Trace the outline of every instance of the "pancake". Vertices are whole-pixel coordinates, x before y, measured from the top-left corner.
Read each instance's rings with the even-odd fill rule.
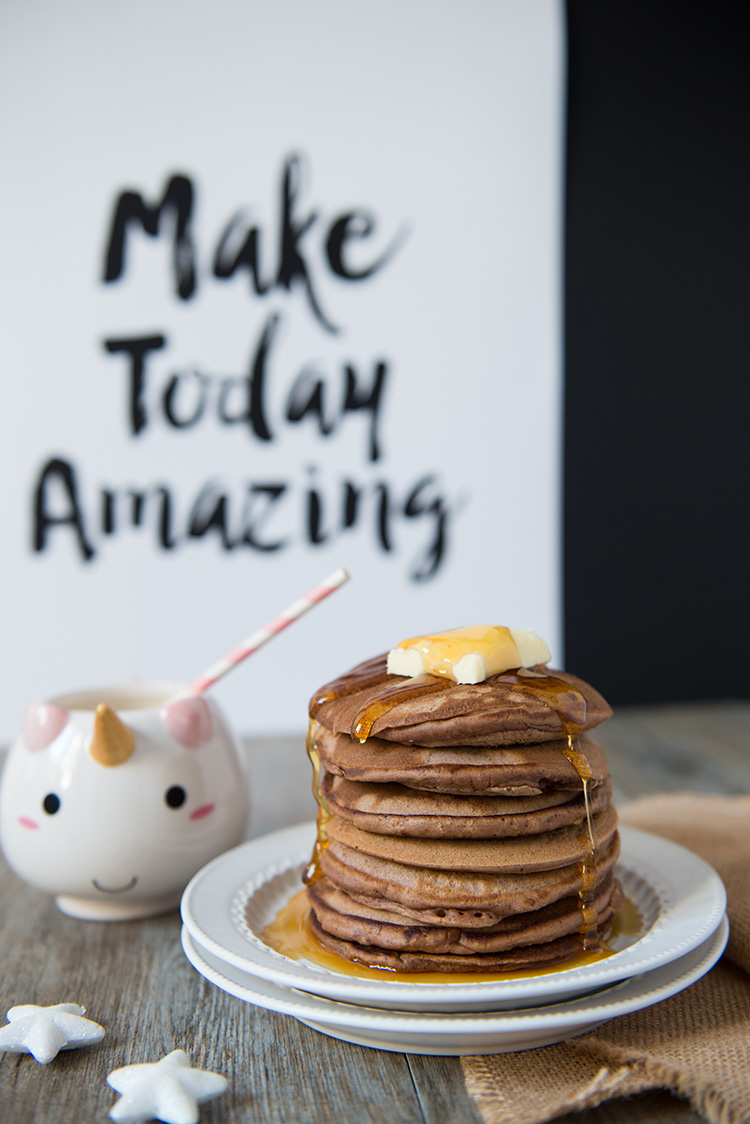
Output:
[[[581,775],[566,755],[567,741],[557,740],[545,743],[480,749],[463,745],[435,748],[416,747],[389,742],[377,737],[370,737],[363,743],[341,734],[335,734],[315,721],[313,728],[313,746],[326,770],[349,779],[378,783],[394,782],[422,790],[465,794],[478,793],[501,795],[537,794],[551,790],[581,791]],[[602,782],[608,775],[607,762],[603,751],[596,741],[584,735],[579,742],[594,784]]]
[[[503,873],[523,873],[552,870],[585,860],[592,850],[587,831],[576,825],[537,835],[494,839],[424,839],[386,835],[364,831],[333,815],[326,826],[329,840],[342,843],[354,851],[416,867],[452,872]],[[617,828],[617,817],[613,808],[608,808],[591,819],[596,848],[602,848],[610,841]]]
[[[332,936],[362,944],[403,951],[437,952],[458,955],[506,951],[514,947],[544,943],[579,932],[581,920],[577,896],[569,897],[537,911],[504,919],[491,926],[477,929],[446,925],[409,925],[397,914],[387,909],[364,907],[324,878],[309,891],[311,905],[319,924]],[[593,899],[600,925],[609,922],[622,901],[621,889],[611,873],[603,879]]]
[[[491,911],[497,918],[538,909],[562,898],[578,893],[584,885],[584,872],[580,862],[548,870],[519,873],[449,871],[410,865],[357,851],[336,840],[331,840],[320,856],[320,869],[336,885],[352,895],[362,895],[372,900],[403,905],[412,909],[443,909]],[[613,867],[619,855],[619,837],[616,832],[609,844],[599,852],[595,865],[597,882]]]
[[[351,900],[369,909],[387,908],[388,912],[403,919],[409,919],[420,925],[446,925],[459,926],[465,929],[480,928],[490,928],[503,920],[505,915],[488,910],[455,908],[448,906],[419,909],[390,899],[386,904],[383,899],[376,898],[351,890],[346,894]],[[576,895],[567,900],[573,901],[579,909],[579,899]],[[312,893],[312,886],[308,891]]]
[[[546,943],[517,946],[502,952],[458,955],[454,954],[390,950],[371,945],[364,945],[333,936],[321,926],[313,910],[309,922],[311,930],[325,949],[351,961],[358,961],[369,967],[381,967],[404,973],[440,972],[445,973],[498,973],[545,967],[574,957],[582,948],[579,934],[571,934]],[[611,928],[611,919],[597,927],[597,940],[603,942]]]
[[[322,779],[321,795],[336,816],[366,831],[390,835],[400,835],[427,838],[496,838],[521,835],[533,835],[582,822],[586,814],[586,805],[582,792],[571,793],[565,790],[526,797],[460,795],[417,791],[398,784],[374,784],[349,780],[325,772]],[[599,813],[608,807],[612,790],[611,781],[606,780],[591,790],[589,797],[590,813]]]
[[[404,744],[433,747],[453,745],[476,746],[520,745],[561,739],[567,735],[569,722],[576,726],[576,733],[593,729],[611,716],[611,708],[593,687],[566,671],[545,671],[536,680],[530,672],[526,681],[514,673],[495,675],[477,684],[460,684],[441,679],[436,693],[414,692],[376,717],[367,735]],[[321,688],[311,700],[310,715],[334,733],[355,737],[355,720],[384,692],[413,682],[401,676],[387,675],[385,655],[356,666],[348,675]],[[547,677],[551,677],[559,685],[552,698]],[[348,689],[362,678],[366,685],[356,690]]]

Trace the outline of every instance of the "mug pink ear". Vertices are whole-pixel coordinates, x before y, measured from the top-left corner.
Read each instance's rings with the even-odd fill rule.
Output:
[[[64,728],[68,721],[68,712],[53,703],[31,703],[27,709],[23,725],[23,741],[27,750],[36,751],[44,749],[52,743]]]
[[[165,726],[171,737],[184,747],[193,749],[201,747],[212,737],[212,716],[208,704],[202,697],[192,696],[174,701],[162,710],[162,716]]]

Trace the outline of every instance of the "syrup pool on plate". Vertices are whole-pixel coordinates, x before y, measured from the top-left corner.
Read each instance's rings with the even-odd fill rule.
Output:
[[[363,961],[348,961],[324,949],[306,923],[310,909],[305,890],[297,892],[262,932],[261,936],[265,943],[279,953],[293,960],[303,959],[337,973],[374,981],[419,984],[454,984],[481,983],[530,978],[594,965],[607,959],[618,951],[606,942],[594,950],[582,950],[577,956],[552,965],[531,970],[494,973],[401,973],[388,968],[370,967]],[[634,903],[627,899],[616,915],[610,939],[613,943],[618,936],[638,936],[642,927],[641,915]]]

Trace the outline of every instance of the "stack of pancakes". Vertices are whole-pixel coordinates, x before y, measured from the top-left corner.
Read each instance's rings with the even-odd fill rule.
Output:
[[[312,930],[325,948],[349,960],[404,972],[503,972],[554,964],[598,945],[608,931],[623,894],[613,874],[619,851],[616,813],[610,805],[611,786],[604,752],[588,733],[612,713],[596,690],[568,673],[541,668],[494,675],[470,686],[428,676],[412,679],[388,674],[384,656],[369,661],[319,690],[311,701],[308,749],[315,769],[314,788],[320,806],[318,844],[306,876]]]

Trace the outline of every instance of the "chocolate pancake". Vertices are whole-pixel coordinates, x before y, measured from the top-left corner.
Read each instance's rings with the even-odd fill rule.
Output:
[[[423,839],[366,832],[334,815],[327,824],[328,839],[344,844],[354,851],[408,865],[450,872],[505,873],[524,873],[551,870],[585,860],[591,852],[591,842],[586,828],[575,825],[532,836],[516,836],[497,839]],[[592,828],[597,848],[603,848],[617,831],[617,817],[613,808],[608,807],[605,811],[592,817]]]
[[[532,871],[527,873],[451,871],[410,865],[358,851],[333,838],[321,854],[320,865],[323,873],[337,886],[353,896],[363,896],[371,900],[404,906],[410,909],[440,909],[488,911],[498,918],[538,909],[562,898],[577,894],[583,885],[582,863],[576,862],[560,868]],[[614,865],[619,854],[619,836],[615,832],[608,845],[601,848],[595,863],[595,882],[599,882]]]
[[[567,741],[558,740],[545,743],[480,749],[460,745],[436,748],[408,746],[372,737],[361,743],[343,734],[336,735],[326,728],[316,724],[313,731],[313,744],[326,771],[349,779],[377,783],[395,782],[415,789],[466,794],[538,794],[555,788],[580,793],[582,785],[579,773],[566,755]],[[580,740],[580,750],[586,760],[594,784],[601,783],[609,775],[604,751],[591,737],[583,736]]]
[[[572,723],[577,733],[595,728],[611,716],[611,708],[594,688],[566,671],[507,673],[491,676],[479,684],[459,684],[449,680],[440,680],[432,694],[413,689],[414,681],[387,673],[385,655],[355,667],[348,675],[321,688],[310,702],[310,714],[332,732],[357,737],[357,719],[368,709],[375,720],[365,734],[389,741],[431,747],[455,745],[472,746],[519,745],[557,740],[566,736]],[[396,688],[409,685],[407,697],[397,700]],[[382,706],[384,690],[390,692],[386,708]],[[352,690],[361,680],[363,687]]]
[[[323,947],[348,960],[361,962],[364,966],[383,967],[402,972],[415,973],[424,972],[473,973],[484,972],[493,974],[526,969],[531,970],[572,958],[581,950],[580,934],[571,934],[546,943],[516,947],[503,952],[454,955],[447,953],[436,953],[405,951],[395,951],[345,940],[331,935],[324,929],[311,911],[309,926]],[[604,941],[611,927],[611,919],[598,927],[598,939]]]
[[[353,781],[326,773],[322,780],[322,796],[336,816],[366,831],[389,835],[429,838],[498,838],[506,836],[533,835],[582,822],[586,814],[585,800],[581,790],[574,794],[566,790],[526,797],[501,797],[419,792],[398,784],[376,784]],[[589,805],[592,814],[606,810],[611,797],[612,783],[608,780],[590,790]]]
[[[402,951],[438,952],[459,955],[503,951],[518,946],[544,943],[580,931],[581,915],[577,896],[564,899],[540,910],[507,918],[491,926],[478,929],[459,926],[422,924],[406,924],[405,919],[387,908],[379,909],[364,907],[324,878],[310,888],[309,897],[318,922],[330,935],[361,944]],[[621,888],[610,873],[602,880],[593,899],[601,925],[606,924],[623,901]]]
[[[466,928],[489,928],[499,923],[506,915],[487,910],[453,908],[448,906],[422,909],[414,908],[397,901],[391,900],[386,903],[382,898],[371,897],[351,890],[347,895],[352,900],[370,909],[385,909],[402,920],[408,919],[420,925],[445,925]],[[572,900],[580,904],[577,894]]]

